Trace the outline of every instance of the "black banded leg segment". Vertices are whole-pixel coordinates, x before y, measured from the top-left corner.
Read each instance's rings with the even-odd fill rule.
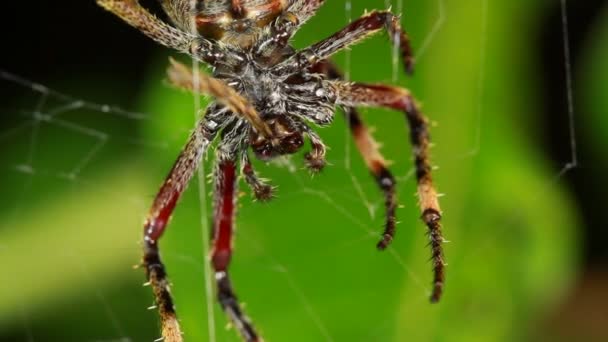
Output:
[[[438,302],[442,294],[445,278],[445,265],[442,247],[443,239],[441,229],[441,212],[438,200],[438,196],[433,184],[431,173],[432,169],[429,158],[430,138],[427,119],[423,116],[410,93],[406,90],[401,88],[382,85],[371,85],[341,82],[334,83],[338,98],[337,103],[344,106],[369,106],[390,108],[401,111],[405,114],[410,130],[410,140],[413,147],[418,188],[419,205],[422,213],[421,217],[428,229],[434,273],[433,291],[430,298],[432,302]]]
[[[357,111],[352,108],[345,108],[345,114],[349,121],[349,126],[355,140],[356,145],[377,183],[384,193],[385,199],[386,221],[384,230],[381,241],[378,242],[377,249],[384,250],[389,246],[395,236],[396,230],[396,211],[397,207],[396,182],[395,178],[387,167],[387,163],[378,148],[378,145],[367,128],[362,121]]]
[[[386,249],[393,239],[396,231],[396,211],[398,204],[396,192],[396,180],[387,166],[387,162],[379,150],[378,144],[374,139],[362,120],[360,115],[354,107],[344,106],[343,111],[356,144],[357,148],[370,171],[376,180],[379,187],[384,192],[385,202],[385,215],[386,219],[385,226],[381,241],[378,242],[377,248],[381,250]],[[325,60],[312,67],[310,71],[325,74],[329,79],[336,80],[343,80],[342,72],[331,61]]]
[[[211,257],[217,286],[217,294],[219,303],[244,340],[248,342],[261,342],[262,340],[257,333],[250,320],[244,313],[233,290],[228,273],[233,248],[232,244],[236,211],[237,173],[234,159],[228,159],[218,154],[218,162],[215,172],[214,208],[213,237]]]
[[[162,338],[169,342],[182,342],[182,336],[171,296],[166,271],[159,254],[159,240],[163,234],[172,213],[178,200],[198,166],[204,152],[217,131],[210,131],[202,120],[190,137],[157,195],[154,201],[144,225],[143,267],[145,268],[147,280],[153,291],[156,305],[160,316]]]
[[[146,277],[153,290],[156,306],[158,310],[161,322],[161,335],[164,340],[170,342],[178,342],[182,341],[181,332],[170,291],[170,286],[165,269],[164,265],[161,261],[158,248],[158,244],[153,244],[145,243],[144,248],[143,266],[145,267]]]

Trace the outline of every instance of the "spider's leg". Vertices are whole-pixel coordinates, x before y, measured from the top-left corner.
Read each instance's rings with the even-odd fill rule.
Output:
[[[413,73],[414,59],[409,37],[401,27],[399,17],[388,11],[374,11],[354,21],[341,30],[329,37],[311,46],[300,51],[295,55],[278,66],[278,69],[283,69],[289,71],[309,67],[328,58],[337,52],[359,42],[373,34],[385,30],[388,32],[392,43],[399,47],[405,70],[409,73]]]
[[[325,145],[317,133],[313,130],[307,127],[306,132],[309,137],[311,141],[312,146],[312,150],[305,155],[306,161],[306,165],[310,171],[315,172],[320,172],[325,166],[327,162],[325,158],[326,154],[326,147]]]
[[[273,133],[250,102],[232,88],[222,81],[197,71],[197,75],[193,74],[193,70],[170,58],[170,66],[168,70],[169,81],[177,87],[201,94],[210,94],[221,104],[229,108],[235,114],[248,121],[257,131],[262,133],[266,137],[271,137]],[[199,80],[195,83],[195,77]]]
[[[324,4],[325,0],[294,0],[288,8],[287,11],[293,13],[298,19],[299,25],[303,24],[309,19],[314,16],[318,9]]]
[[[271,200],[274,196],[274,187],[266,183],[266,180],[259,178],[257,174],[254,169],[248,154],[244,152],[241,159],[241,171],[243,175],[246,182],[252,190],[256,199],[260,201],[265,202]]]
[[[379,150],[379,145],[374,139],[371,133],[365,125],[356,109],[352,107],[344,106],[344,113],[357,147],[367,166],[376,180],[378,185],[384,193],[385,199],[386,220],[383,235],[383,239],[378,245],[379,248],[384,249],[390,244],[395,234],[397,201],[396,188],[396,180],[388,168],[387,163],[385,159]],[[325,74],[329,79],[342,80],[342,74],[332,62],[328,61],[324,61],[315,65],[311,70],[313,72]]]
[[[316,173],[320,172],[327,164],[326,159],[326,152],[327,148],[318,134],[305,123],[298,120],[296,123],[302,132],[303,132],[309,137],[311,144],[312,149],[305,154],[305,160],[306,166],[311,172]]]
[[[205,120],[201,120],[187,142],[157,195],[150,210],[144,225],[144,246],[143,267],[145,268],[148,281],[152,287],[161,320],[162,337],[167,341],[174,342],[182,341],[180,330],[169,289],[169,284],[164,266],[160,258],[159,241],[164,231],[179,198],[191,179],[194,172],[197,168],[204,152],[218,131],[208,126]]]
[[[195,5],[196,1],[190,0],[158,0],[171,22],[177,27],[186,32],[194,32],[196,24],[196,19],[192,14],[196,12],[190,9]]]
[[[197,35],[177,29],[163,22],[150,13],[138,3],[138,0],[96,0],[98,5],[113,13],[127,23],[162,45],[178,50],[178,51],[199,56],[206,62],[213,64],[217,60],[214,52],[220,48],[214,43]]]
[[[428,228],[434,271],[434,283],[431,301],[436,302],[441,298],[445,277],[444,270],[445,265],[442,247],[443,239],[441,229],[441,212],[437,193],[434,187],[431,175],[432,169],[429,158],[430,138],[428,130],[428,121],[419,110],[409,91],[401,88],[382,85],[370,85],[333,81],[337,96],[337,104],[350,107],[357,106],[370,106],[390,108],[404,112],[410,128],[410,139],[413,146],[418,187],[419,206],[422,212],[422,219]],[[379,245],[381,249],[387,244],[383,240]]]
[[[234,229],[234,222],[236,210],[237,190],[237,175],[235,158],[218,150],[217,163],[215,173],[213,239],[212,253],[211,257],[216,279],[219,302],[244,340],[248,342],[259,342],[263,340],[259,337],[250,320],[244,313],[233,290],[228,274],[228,270],[232,254],[232,244]]]

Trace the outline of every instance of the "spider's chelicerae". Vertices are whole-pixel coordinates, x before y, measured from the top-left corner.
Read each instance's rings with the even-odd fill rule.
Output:
[[[232,239],[239,166],[245,180],[258,200],[270,200],[274,188],[258,177],[249,159],[249,149],[258,159],[265,160],[299,151],[308,136],[312,150],[306,154],[305,163],[312,172],[319,172],[325,165],[326,147],[310,125],[327,126],[332,122],[335,108],[340,106],[344,110],[358,149],[385,195],[386,217],[385,229],[377,248],[386,249],[395,234],[396,183],[373,139],[354,108],[360,106],[391,108],[403,112],[410,128],[410,139],[413,147],[422,219],[428,228],[434,272],[431,302],[440,300],[444,282],[444,267],[439,205],[432,181],[428,151],[430,146],[427,120],[421,113],[409,91],[391,86],[344,82],[337,68],[328,60],[333,54],[377,32],[387,31],[392,43],[399,47],[405,70],[412,73],[413,61],[408,35],[400,28],[399,18],[389,11],[373,11],[354,21],[338,32],[307,48],[297,51],[289,45],[290,40],[300,27],[315,14],[325,0],[159,0],[174,26],[162,22],[138,4],[137,0],[96,0],[99,4],[159,43],[187,54],[213,67],[213,78],[172,60],[168,72],[169,81],[178,87],[216,98],[199,121],[155,199],[144,226],[144,247],[143,266],[153,290],[160,315],[163,339],[173,342],[182,340],[163,264],[160,259],[158,242],[181,194],[190,180],[208,146],[219,136],[216,151],[213,234],[211,261],[215,274],[219,302],[245,341],[261,341],[249,318],[243,313],[229,280],[228,269],[232,253]]]

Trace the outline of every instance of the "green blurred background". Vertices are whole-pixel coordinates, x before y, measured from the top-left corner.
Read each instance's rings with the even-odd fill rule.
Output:
[[[601,0],[568,5],[576,139],[571,139],[563,45],[564,35],[559,1],[410,0],[392,3],[410,33],[419,59],[413,79],[393,70],[390,45],[382,34],[334,57],[354,80],[400,84],[412,90],[433,122],[435,180],[442,197],[448,268],[444,300],[435,306],[427,302],[432,274],[424,227],[419,218],[406,126],[400,114],[382,110],[363,110],[398,178],[400,203],[398,235],[389,251],[380,254],[374,246],[383,224],[382,197],[358,155],[339,114],[332,127],[318,130],[329,147],[330,167],[313,179],[302,168],[302,155],[295,155],[289,163],[255,164],[261,173],[279,187],[278,199],[268,204],[255,203],[243,183],[237,225],[236,249],[231,270],[237,293],[267,341],[435,341],[608,340],[608,288],[605,203],[608,163],[602,152],[607,146],[608,26],[608,9]],[[3,75],[0,138],[2,198],[0,232],[0,252],[4,279],[0,286],[0,341],[152,341],[160,336],[150,290],[143,287],[143,272],[130,267],[139,262],[141,225],[151,201],[191,129],[195,115],[193,96],[168,87],[164,74],[168,56],[176,56],[95,6],[93,0],[42,4],[12,3],[2,31],[5,41],[0,68],[71,96],[71,98],[29,84],[22,86]],[[178,206],[161,246],[172,282],[177,309],[187,341],[209,341],[203,232],[209,221],[209,185],[194,181]],[[301,48],[330,34],[368,9],[385,8],[387,0],[354,0],[350,12],[344,0],[330,0],[297,36],[294,44]],[[212,303],[216,341],[239,341],[218,306]],[[577,166],[571,170],[573,141],[577,146]],[[95,102],[125,109],[95,107]],[[155,1],[143,1],[157,12]],[[214,159],[205,160],[205,173]]]

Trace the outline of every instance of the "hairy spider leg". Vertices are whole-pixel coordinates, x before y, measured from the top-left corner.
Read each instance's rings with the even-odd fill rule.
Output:
[[[97,4],[114,14],[127,23],[140,31],[158,43],[181,52],[196,56],[200,58],[206,63],[213,64],[221,57],[224,52],[222,48],[215,43],[203,37],[191,34],[175,28],[163,22],[150,13],[138,3],[138,0],[96,0]]]
[[[318,9],[324,4],[325,0],[294,0],[287,10],[295,15],[298,19],[300,25],[304,24],[307,20],[314,16]]]
[[[163,22],[151,14],[139,4],[137,0],[97,0],[97,4],[116,15],[123,20],[157,42],[165,46],[184,52],[189,52],[193,37],[184,32],[173,27]]]
[[[217,133],[206,125],[204,120],[201,120],[187,142],[161,188],[157,194],[144,225],[144,248],[143,263],[148,281],[152,288],[160,316],[162,336],[166,341],[175,342],[182,341],[181,334],[169,287],[169,283],[164,265],[161,260],[159,250],[159,241],[165,229],[178,200],[187,186],[199,164],[202,157],[207,148]]]
[[[250,320],[244,313],[239,304],[228,275],[228,268],[232,254],[232,242],[236,209],[237,176],[235,151],[228,151],[221,142],[217,149],[216,168],[214,174],[215,184],[213,232],[213,238],[211,256],[212,263],[215,273],[219,303],[246,342],[262,342]],[[201,81],[198,88],[194,88],[192,70],[172,60],[168,72],[170,82],[179,87],[190,90],[196,93],[208,93],[215,96],[217,102],[223,104],[235,114],[247,119],[249,116],[243,114],[249,110],[252,116],[259,119],[259,116],[253,107],[240,95],[221,81],[200,73]],[[253,172],[250,162],[248,172]],[[247,169],[247,164],[243,163],[243,168]],[[237,145],[237,149],[243,148]]]
[[[386,217],[385,226],[382,240],[377,246],[382,249],[387,247],[394,237],[396,228],[396,210],[398,205],[396,191],[396,181],[393,175],[387,166],[387,162],[379,150],[379,146],[362,120],[359,113],[354,107],[344,106],[343,110],[345,118],[347,120],[357,148],[380,188],[384,192]],[[333,80],[343,80],[343,76],[337,67],[331,61],[325,60],[312,67],[310,71],[321,73]]]
[[[228,270],[232,255],[232,244],[237,201],[237,175],[235,158],[225,157],[222,153],[218,153],[215,175],[213,237],[211,257],[216,279],[219,303],[246,342],[258,342],[262,341],[252,324],[251,320],[246,316],[240,306],[229,279]]]
[[[310,67],[317,63],[327,59],[332,55],[339,51],[359,42],[370,36],[383,30],[388,32],[392,43],[400,49],[402,61],[406,72],[413,73],[414,63],[414,59],[409,37],[406,32],[402,29],[399,21],[399,17],[388,11],[374,11],[354,21],[341,30],[327,38],[311,46],[300,51],[294,56],[281,64],[282,68],[288,71],[295,70],[299,70],[303,67]]]
[[[382,85],[370,85],[335,81],[334,85],[337,92],[337,104],[351,107],[358,106],[370,106],[390,108],[404,112],[410,128],[410,139],[413,146],[418,187],[418,195],[420,208],[422,212],[422,219],[428,228],[434,272],[433,290],[430,298],[433,303],[439,301],[442,293],[445,277],[445,265],[442,247],[443,239],[441,229],[441,212],[437,193],[434,187],[431,175],[432,169],[429,158],[430,138],[427,120],[420,111],[409,91],[401,88]],[[381,241],[377,246],[384,250],[390,241],[390,233],[389,238]]]

